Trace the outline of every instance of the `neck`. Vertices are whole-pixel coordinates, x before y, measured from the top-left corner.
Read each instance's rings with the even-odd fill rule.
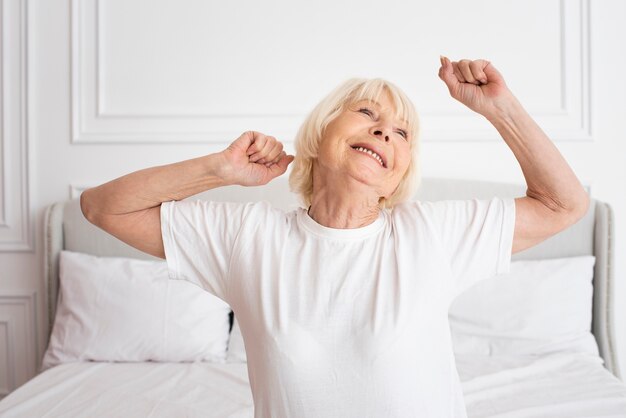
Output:
[[[364,185],[358,184],[352,184],[336,181],[322,184],[314,182],[314,192],[308,213],[317,223],[330,228],[349,229],[362,227],[370,224],[378,218],[380,211],[378,196],[368,193]]]

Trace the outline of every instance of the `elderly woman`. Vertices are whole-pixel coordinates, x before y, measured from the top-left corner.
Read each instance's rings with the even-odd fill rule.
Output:
[[[509,270],[511,254],[528,248],[575,223],[587,212],[589,197],[562,156],[518,102],[495,67],[486,60],[452,62],[442,56],[439,74],[453,97],[490,120],[521,164],[528,188],[526,197],[427,203],[410,200],[418,183],[418,119],[411,101],[394,85],[381,79],[347,81],[332,92],[309,114],[297,135],[295,161],[274,137],[247,131],[222,152],[136,172],[83,192],[80,205],[88,220],[123,241],[147,253],[166,259],[171,278],[192,282],[230,304],[240,324],[248,357],[248,370],[257,417],[466,417],[449,331],[447,312],[452,299],[475,282]],[[260,186],[283,174],[293,161],[290,183],[305,203],[304,207],[285,214],[263,202],[244,204],[180,200],[212,188],[228,185]]]

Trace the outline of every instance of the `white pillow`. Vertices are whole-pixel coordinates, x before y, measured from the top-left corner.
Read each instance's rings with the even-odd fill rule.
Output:
[[[581,256],[567,258],[511,262],[510,274],[505,274],[481,281],[457,297],[452,303],[449,311],[450,327],[455,354],[514,355],[540,355],[558,352],[577,352],[599,356],[597,344],[591,332],[592,304],[593,290],[592,281],[595,256]]]
[[[74,252],[62,251],[60,257],[60,290],[55,320],[49,344],[43,359],[42,370],[62,363],[88,360],[101,361],[158,361],[177,362],[206,361],[224,363],[227,349],[230,307],[224,301],[188,282],[169,279],[166,262],[119,258],[100,257]]]
[[[236,317],[235,315],[233,322],[233,327],[231,332],[229,341],[227,358],[226,363],[236,363],[247,362],[247,359],[244,342],[242,334]]]

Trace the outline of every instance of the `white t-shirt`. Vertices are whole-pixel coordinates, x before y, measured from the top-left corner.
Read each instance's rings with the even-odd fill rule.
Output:
[[[478,281],[509,271],[515,218],[514,198],[494,198],[489,200],[409,202],[381,212],[377,220],[364,227],[353,229],[334,229],[317,224],[303,208],[286,213],[263,202],[245,204],[201,201],[178,201],[162,203],[161,212],[162,235],[170,277],[195,283],[230,304],[240,325],[247,353],[249,376],[255,408],[255,418],[467,417],[460,382],[454,359],[448,322],[448,310],[453,298]]]

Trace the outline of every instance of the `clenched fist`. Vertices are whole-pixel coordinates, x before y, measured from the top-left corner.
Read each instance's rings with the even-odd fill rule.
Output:
[[[467,59],[463,59],[457,62],[452,62],[446,57],[442,56],[439,76],[446,84],[452,97],[476,112],[488,118],[494,115],[500,107],[506,105],[508,101],[513,100],[513,95],[508,88],[502,76],[498,71],[489,61],[481,59],[472,61]]]
[[[255,131],[246,131],[238,138],[219,154],[222,160],[220,170],[222,178],[230,184],[236,184],[244,186],[257,186],[265,184],[284,173],[289,165],[295,157],[287,154],[283,149],[283,144],[274,138]]]

